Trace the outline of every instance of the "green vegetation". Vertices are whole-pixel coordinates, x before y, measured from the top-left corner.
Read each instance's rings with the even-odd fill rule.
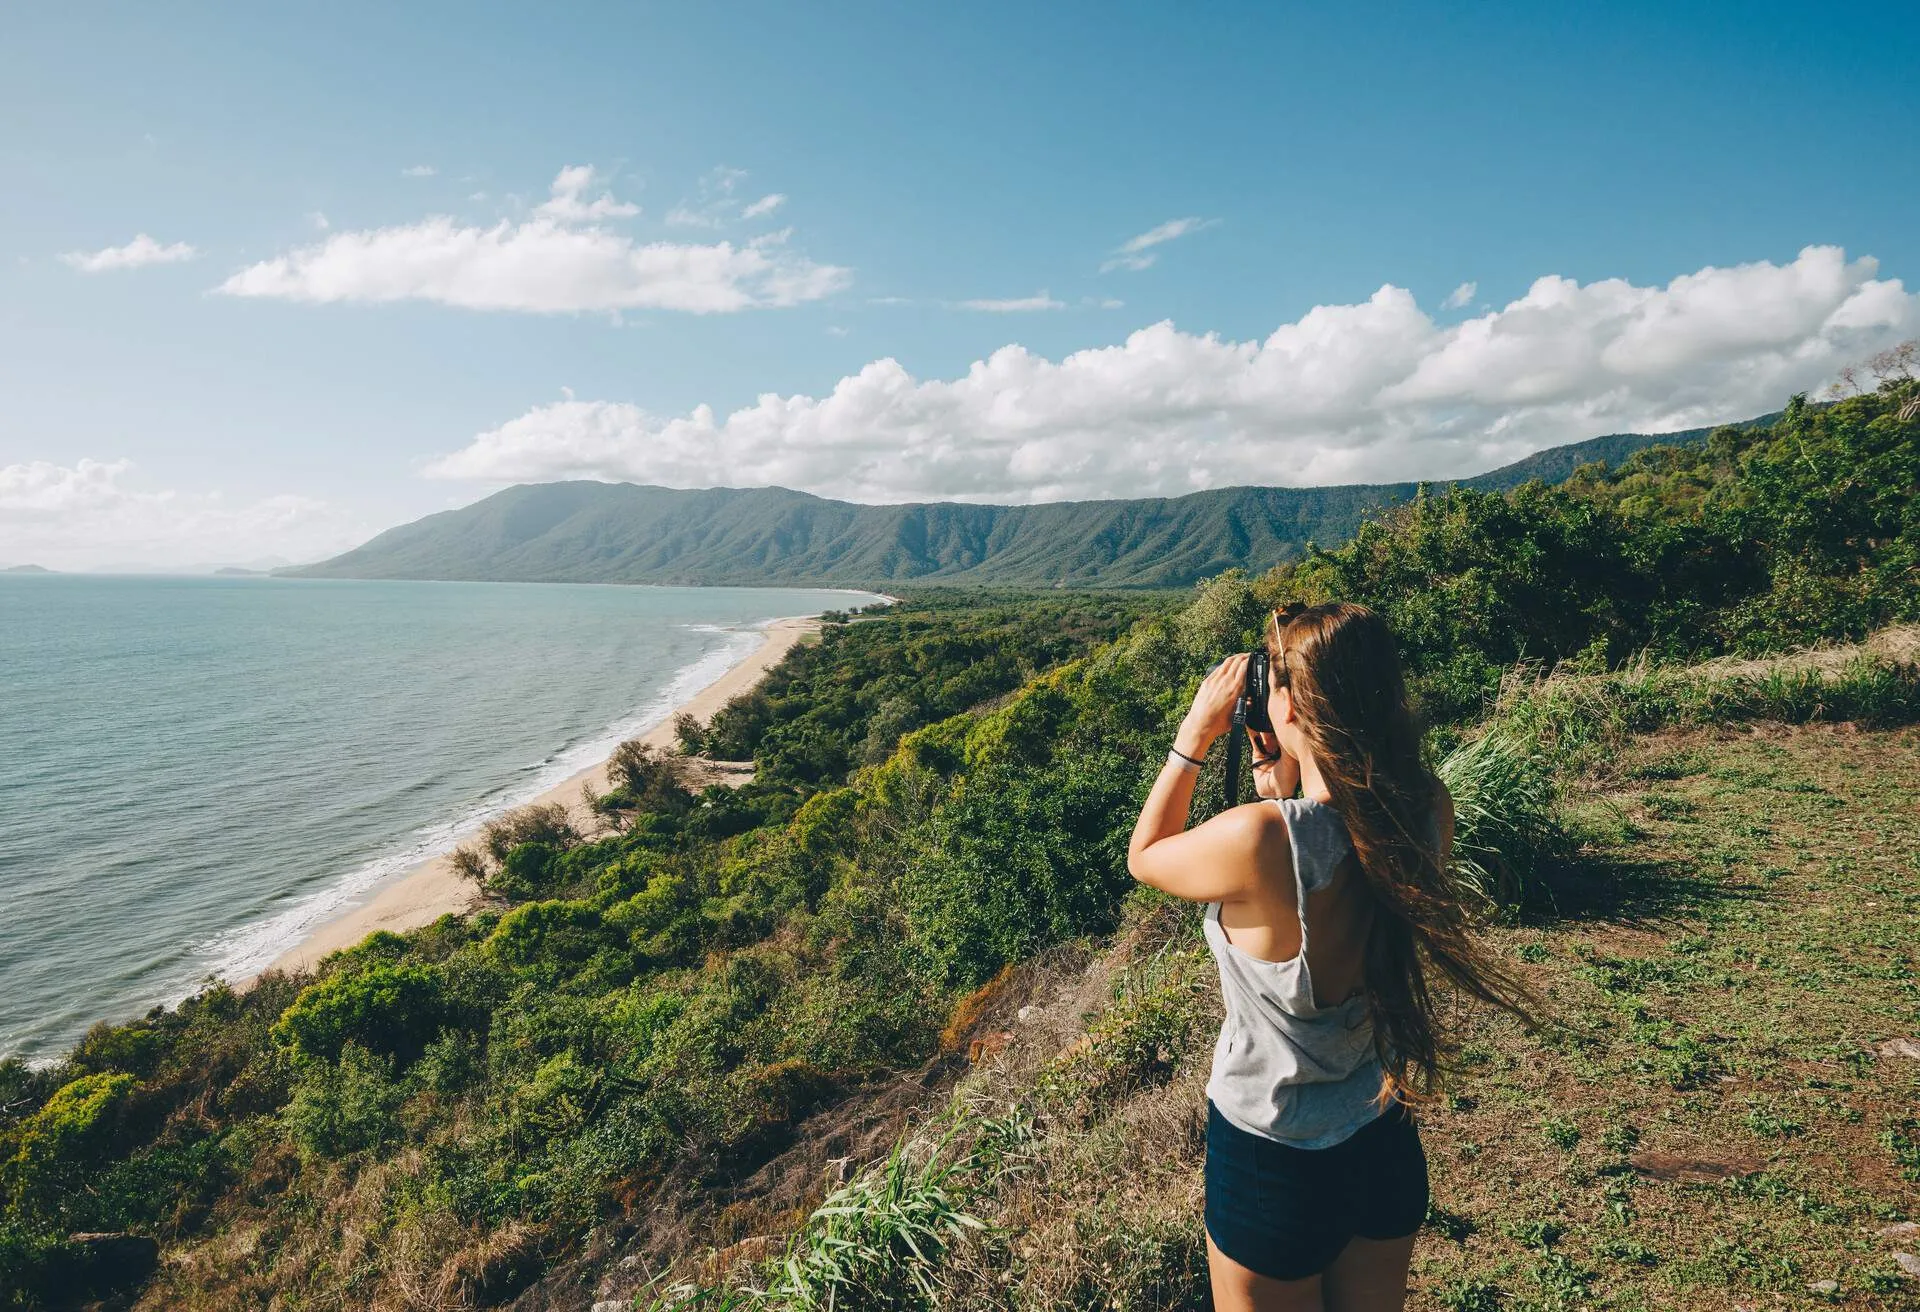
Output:
[[[1005,506],[962,504],[856,505],[779,488],[682,490],[637,485],[572,482],[516,486],[470,506],[394,528],[342,556],[289,573],[315,577],[697,584],[842,584],[878,586],[911,580],[978,585],[1180,588],[1230,568],[1257,568],[1300,553],[1309,542],[1335,543],[1347,540],[1368,513],[1412,498],[1415,484],[1357,485],[1321,488],[1236,487],[1165,498]],[[1707,430],[1660,436],[1616,434],[1545,451],[1461,483],[1463,487],[1500,492],[1533,480],[1558,481],[1583,462],[1617,463],[1639,448],[1701,441]]]
[[[1194,1124],[1215,1002],[1192,914],[1128,881],[1122,856],[1136,806],[1202,670],[1254,640],[1266,606],[1285,597],[1349,596],[1385,608],[1403,639],[1439,766],[1461,796],[1461,858],[1502,920],[1497,937],[1548,996],[1558,1025],[1537,1037],[1476,1017],[1429,1139],[1442,1204],[1416,1273],[1427,1307],[1694,1306],[1704,1290],[1791,1294],[1827,1278],[1860,1306],[1893,1307],[1912,1290],[1864,1228],[1914,1214],[1914,1072],[1875,1047],[1920,1027],[1910,920],[1920,898],[1916,643],[1920,544],[1920,421],[1897,417],[1910,383],[1604,470],[1582,468],[1562,487],[1429,495],[1371,521],[1351,543],[1250,575],[1228,570],[1188,597],[925,592],[878,613],[839,617],[760,688],[682,738],[716,755],[754,757],[751,785],[693,790],[685,759],[629,752],[602,807],[618,824],[598,837],[537,811],[503,821],[465,859],[494,901],[475,917],[369,939],[305,976],[270,975],[243,995],[222,987],[128,1025],[98,1027],[59,1068],[0,1067],[0,1306],[45,1307],[79,1282],[74,1231],[136,1231],[166,1247],[142,1306],[371,1308],[500,1306],[523,1293],[573,1305],[591,1288],[695,1304],[923,1308],[1199,1307],[1202,1269]],[[894,1142],[909,1113],[946,1104],[964,1053],[978,1060],[950,1120]],[[1860,642],[1868,646],[1777,657],[1803,636]]]

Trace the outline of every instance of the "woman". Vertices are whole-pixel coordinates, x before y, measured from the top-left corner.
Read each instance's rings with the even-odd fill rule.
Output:
[[[1402,1308],[1413,1243],[1429,1202],[1426,1163],[1410,1108],[1431,1091],[1446,1042],[1437,1025],[1427,972],[1435,970],[1466,992],[1523,1016],[1524,992],[1473,941],[1467,903],[1447,873],[1453,826],[1452,799],[1424,763],[1391,633],[1376,613],[1355,604],[1276,611],[1267,624],[1272,735],[1252,732],[1257,803],[1232,807],[1191,830],[1184,829],[1200,764],[1213,741],[1228,730],[1249,657],[1232,656],[1204,679],[1141,814],[1130,843],[1129,868],[1136,878],[1177,897],[1206,903],[1204,934],[1219,967],[1226,1014],[1209,1079],[1205,1217],[1214,1304],[1222,1312],[1330,1309],[1336,1312]]]

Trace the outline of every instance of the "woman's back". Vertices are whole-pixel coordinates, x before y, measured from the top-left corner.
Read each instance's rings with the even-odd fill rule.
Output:
[[[1349,838],[1333,807],[1316,799],[1270,799],[1261,805],[1271,806],[1282,821],[1271,841],[1263,842],[1257,855],[1263,877],[1240,895],[1222,899],[1217,906],[1217,923],[1231,944],[1249,957],[1277,963],[1302,958],[1315,1006],[1323,1009],[1347,1000],[1364,987],[1364,945],[1372,906]]]
[[[1225,1013],[1207,1093],[1224,1117],[1243,1130],[1299,1148],[1321,1148],[1341,1141],[1379,1114],[1382,1072],[1375,1055],[1367,999],[1358,987],[1364,936],[1364,901],[1344,823],[1331,807],[1306,798],[1273,802],[1281,821],[1287,889],[1208,905],[1204,932],[1219,969]],[[1265,942],[1236,943],[1226,917],[1230,907],[1241,914],[1243,930],[1258,927]],[[1340,984],[1338,1001],[1316,987],[1316,973]],[[1277,960],[1250,949],[1270,945],[1291,950]]]

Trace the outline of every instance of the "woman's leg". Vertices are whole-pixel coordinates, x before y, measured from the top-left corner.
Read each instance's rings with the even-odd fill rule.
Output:
[[[1390,1240],[1352,1239],[1323,1275],[1325,1312],[1399,1312],[1404,1307],[1411,1256],[1417,1235],[1413,1234]]]
[[[1222,1253],[1209,1235],[1207,1241],[1210,1279],[1215,1312],[1323,1312],[1322,1277],[1317,1275],[1298,1280],[1284,1281],[1257,1274]]]

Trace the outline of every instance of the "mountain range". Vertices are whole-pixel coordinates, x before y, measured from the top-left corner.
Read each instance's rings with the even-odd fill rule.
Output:
[[[909,581],[1032,586],[1180,587],[1235,566],[1258,570],[1301,553],[1309,541],[1329,547],[1349,539],[1369,512],[1412,498],[1420,485],[1413,482],[1300,488],[1248,486],[1202,491],[1178,497],[1004,505],[945,502],[875,505],[839,501],[778,487],[683,490],[637,484],[573,481],[513,486],[471,505],[390,529],[338,558],[278,573],[297,577],[727,585],[881,586]],[[1544,450],[1454,485],[1490,491],[1563,479],[1582,463],[1613,464],[1650,445],[1699,442],[1710,428],[1667,434],[1613,434]]]

